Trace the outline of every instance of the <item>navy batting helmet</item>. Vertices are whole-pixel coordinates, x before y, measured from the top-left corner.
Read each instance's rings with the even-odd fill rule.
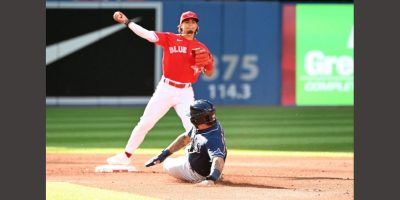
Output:
[[[201,124],[206,124],[211,125],[215,124],[216,120],[215,113],[216,110],[214,106],[210,101],[201,99],[200,100],[196,100],[190,107],[190,119],[191,121],[196,127]]]

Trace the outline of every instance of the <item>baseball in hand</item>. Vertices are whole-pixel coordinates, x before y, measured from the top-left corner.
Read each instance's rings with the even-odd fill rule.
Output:
[[[119,23],[124,23],[127,19],[127,18],[122,12],[118,11],[116,11],[113,15],[113,19]]]
[[[113,16],[114,20],[118,21],[118,18],[120,18],[122,13],[119,11],[115,11],[117,12],[114,12]]]

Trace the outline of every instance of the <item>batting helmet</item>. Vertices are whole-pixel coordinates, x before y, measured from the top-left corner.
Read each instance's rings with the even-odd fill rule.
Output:
[[[201,124],[206,124],[211,125],[215,124],[216,120],[215,112],[216,110],[214,106],[210,101],[201,99],[200,100],[196,100],[190,107],[190,119],[191,121],[196,127]]]
[[[191,11],[185,11],[187,12],[183,12],[181,15],[180,19],[180,23],[181,25],[183,21],[190,18],[194,19],[196,22],[200,22],[199,21],[197,14]]]

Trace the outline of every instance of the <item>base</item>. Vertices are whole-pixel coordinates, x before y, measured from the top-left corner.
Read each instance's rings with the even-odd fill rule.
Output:
[[[95,168],[95,172],[106,173],[110,173],[127,172],[136,172],[138,171],[134,166],[130,165],[100,165],[102,166],[98,166]]]

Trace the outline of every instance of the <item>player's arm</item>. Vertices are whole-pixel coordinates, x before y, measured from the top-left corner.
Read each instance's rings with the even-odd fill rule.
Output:
[[[187,145],[190,141],[190,136],[186,133],[182,133],[184,134],[179,135],[172,143],[157,156],[154,157],[148,161],[145,165],[147,167],[154,166],[152,165],[158,164],[162,162],[169,156]]]
[[[197,184],[200,186],[207,186],[214,185],[216,181],[220,180],[223,168],[224,168],[225,161],[224,160],[222,157],[213,157],[210,173],[206,178],[207,179]]]
[[[125,24],[128,27],[137,35],[151,42],[156,42],[159,40],[157,36],[154,31],[150,31],[144,28],[132,21],[127,18],[122,12],[118,11],[116,11],[113,16],[114,20],[119,23],[121,24]]]
[[[184,147],[190,142],[190,137],[185,133],[184,133],[180,135],[165,149],[167,150],[172,154]]]

